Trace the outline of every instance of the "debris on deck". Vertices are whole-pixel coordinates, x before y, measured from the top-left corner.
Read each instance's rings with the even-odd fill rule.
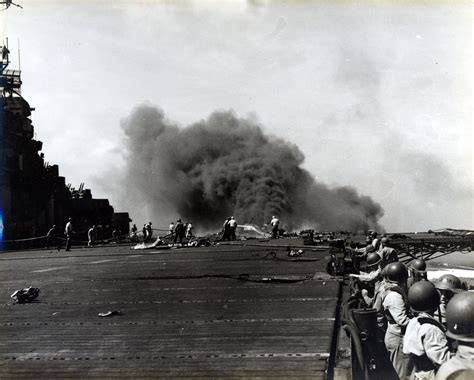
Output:
[[[39,296],[40,290],[39,288],[33,287],[31,286],[29,287],[17,290],[11,295],[11,297],[15,302],[20,303],[26,303],[31,302]]]
[[[123,315],[121,311],[119,311],[113,310],[115,311],[111,311],[100,313],[98,313],[98,316],[101,317],[109,317],[119,315]]]

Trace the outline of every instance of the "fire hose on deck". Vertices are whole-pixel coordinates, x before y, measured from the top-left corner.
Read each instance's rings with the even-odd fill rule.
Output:
[[[351,339],[354,358],[353,365],[353,372],[354,378],[364,378],[364,380],[374,379],[381,375],[384,368],[384,358],[380,351],[380,343],[378,340],[378,335],[377,314],[376,310],[367,308],[363,299],[356,297],[351,297],[343,304],[341,312],[341,325]]]
[[[359,330],[355,324],[341,317],[341,322],[343,325],[343,329],[348,333],[351,338],[356,355],[358,365],[360,370],[364,375],[364,380],[370,380],[368,372],[368,368],[366,362]]]

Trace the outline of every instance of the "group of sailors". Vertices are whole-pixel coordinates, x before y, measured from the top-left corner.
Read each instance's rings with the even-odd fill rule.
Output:
[[[182,243],[185,238],[189,239],[195,237],[193,231],[194,227],[192,222],[184,222],[184,224],[180,218],[175,222],[171,222],[169,225],[167,238],[171,238],[174,243]],[[237,221],[234,216],[229,216],[224,222],[221,233],[222,233],[221,240],[232,241],[236,240]],[[143,242],[151,242],[153,235],[152,221],[148,223],[144,224],[142,230],[143,238]],[[270,222],[272,238],[279,238],[279,230],[280,220],[275,216],[273,216]],[[131,228],[130,238],[134,241],[138,241],[138,230],[135,223]]]
[[[233,241],[236,240],[236,235],[237,223],[234,216],[230,216],[224,221],[222,229],[222,235],[221,240]],[[272,238],[276,239],[279,238],[279,229],[280,221],[276,216],[272,216],[272,218],[270,222]]]
[[[450,274],[443,275],[434,283],[428,281],[425,261],[418,259],[413,260],[407,268],[398,258],[396,251],[390,247],[390,241],[386,236],[378,241],[377,236],[372,235],[363,249],[358,249],[356,253],[365,257],[368,270],[359,274],[351,274],[353,289],[363,300],[364,306],[377,310],[378,343],[386,348],[390,363],[384,376],[389,379],[392,372],[392,378],[425,380],[430,379],[474,379],[474,293],[466,291],[460,279]]]
[[[168,237],[173,238],[173,242],[182,244],[184,238],[190,239],[194,237],[193,230],[193,226],[192,222],[185,222],[183,223],[181,219],[176,220],[176,224],[172,222],[170,223],[168,231],[169,232]]]
[[[169,225],[167,238],[173,239],[174,243],[182,243],[184,238],[190,238],[194,237],[193,230],[194,228],[192,222],[183,223],[181,219],[177,219],[176,223],[172,222]],[[153,237],[153,233],[152,222],[147,222],[149,223],[144,224],[142,230],[143,238],[143,242],[151,242]],[[138,230],[136,225],[134,224],[131,229],[131,233],[130,236],[132,240],[138,240]]]
[[[48,231],[45,237],[46,238],[45,247],[47,250],[51,246],[55,246],[58,251],[58,253],[65,243],[65,250],[70,252],[72,242],[72,238],[74,233],[73,229],[72,218],[70,217],[67,222],[64,229],[64,239],[62,239],[58,236],[59,235],[58,229],[56,225],[52,225],[52,226]],[[89,244],[90,246],[91,238],[91,228],[88,232]],[[93,226],[94,232],[95,230],[95,226]]]
[[[236,240],[236,235],[237,223],[234,217],[235,216],[229,216],[224,222],[222,229],[222,235],[221,240],[226,241],[232,241]]]
[[[58,251],[65,245],[65,251],[70,251],[71,249],[73,235],[76,233],[73,227],[73,218],[69,217],[64,229],[64,238],[59,237],[61,236],[60,231],[56,225],[52,225],[52,226],[48,231],[45,237],[46,238],[45,247],[47,250],[52,246],[56,247]],[[87,230],[87,246],[92,247],[97,244],[98,240],[98,230],[95,224]],[[121,236],[121,231],[118,229],[114,229],[112,232],[112,241],[117,241]],[[135,229],[137,227],[134,225]]]

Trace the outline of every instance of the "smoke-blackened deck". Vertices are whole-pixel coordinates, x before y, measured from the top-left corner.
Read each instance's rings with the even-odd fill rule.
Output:
[[[119,377],[181,377],[192,376],[213,377],[238,376],[251,377],[324,378],[330,352],[339,283],[325,275],[326,252],[307,251],[298,261],[291,261],[283,247],[267,246],[222,245],[206,248],[192,248],[158,251],[130,251],[128,247],[114,247],[90,249],[75,249],[70,252],[41,251],[5,253],[0,256],[0,291],[3,300],[0,306],[0,377]],[[12,303],[8,296],[15,290],[28,285],[39,287],[41,292],[37,302],[21,305]],[[97,313],[119,310],[123,314],[101,319]]]

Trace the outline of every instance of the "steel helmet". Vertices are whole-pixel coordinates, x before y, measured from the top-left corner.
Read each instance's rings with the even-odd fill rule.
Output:
[[[432,312],[436,310],[439,305],[440,301],[440,296],[434,285],[428,281],[418,281],[409,288],[408,295],[408,301],[412,309],[416,312]]]
[[[462,284],[461,280],[457,277],[451,274],[446,274],[441,276],[436,284],[436,288],[442,290],[449,290],[456,293],[462,291]]]
[[[418,271],[425,271],[426,269],[426,263],[424,260],[420,259],[414,259],[410,264],[411,268],[412,268]]]
[[[400,262],[396,262],[388,265],[387,265],[385,273],[386,273],[387,280],[391,282],[401,282],[405,281],[408,277],[408,273],[406,268],[404,264]]]
[[[390,241],[388,237],[384,237],[381,239],[381,243],[385,245],[389,244]]]
[[[380,254],[379,256],[376,252],[372,252],[367,255],[367,265],[369,266],[376,265],[380,263],[381,259]]]
[[[447,335],[453,339],[466,342],[474,342],[474,321],[473,317],[474,313],[474,292],[463,291],[463,292],[456,294],[450,301],[447,306],[446,312],[447,330]]]

